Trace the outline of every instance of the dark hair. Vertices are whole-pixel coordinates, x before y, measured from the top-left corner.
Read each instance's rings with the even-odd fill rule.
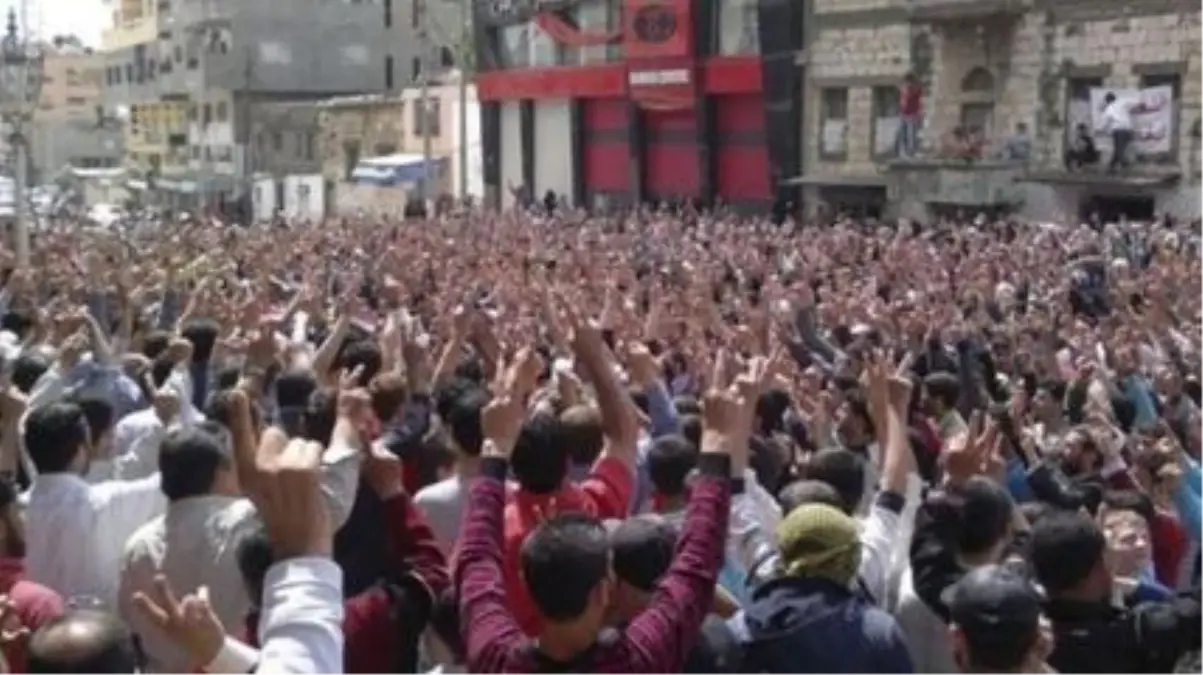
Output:
[[[1050,596],[1072,589],[1086,579],[1100,562],[1105,551],[1106,544],[1103,532],[1091,517],[1076,511],[1062,511],[1050,514],[1035,524],[1031,532],[1029,557],[1038,579]]]
[[[167,381],[178,364],[170,358],[165,352],[156,357],[153,361],[150,370],[151,380],[154,387],[162,387]]]
[[[281,407],[287,407],[300,409],[305,407],[311,395],[318,387],[317,381],[311,370],[293,368],[283,371],[275,381],[275,395],[277,404]]]
[[[228,430],[232,430],[232,421],[233,411],[230,394],[230,390],[213,391],[203,409],[206,420],[220,425]],[[251,420],[253,425],[258,427],[262,420],[262,413],[258,401],[251,399],[250,404]]]
[[[605,529],[597,519],[581,514],[565,514],[542,522],[523,542],[520,552],[522,575],[534,605],[542,617],[550,621],[566,621],[579,617],[586,609],[590,595],[596,586],[607,577],[610,567],[610,553],[608,537]]]
[[[302,418],[303,435],[306,440],[329,444],[337,418],[337,394],[333,389],[323,388],[314,391],[310,396]]]
[[[759,424],[758,432],[765,435],[784,430],[784,416],[790,405],[789,395],[780,389],[772,388],[761,394],[756,404],[756,414]]]
[[[1152,527],[1155,516],[1155,509],[1151,500],[1144,494],[1136,490],[1113,490],[1104,492],[1103,503],[1109,511],[1132,511],[1141,517],[1149,527]]]
[[[87,420],[82,409],[74,403],[56,402],[36,409],[28,414],[25,424],[25,445],[30,458],[39,473],[56,473],[68,471],[78,455],[83,452],[88,441],[88,429]]]
[[[50,363],[40,355],[32,354],[22,354],[13,361],[11,376],[12,383],[21,392],[27,394],[31,392],[35,384],[50,367]]]
[[[33,633],[28,642],[26,669],[30,673],[127,673],[138,672],[141,660],[132,633],[125,623],[112,613],[89,609],[70,609],[59,616],[49,620]]]
[[[491,398],[488,391],[470,382],[470,388],[465,389],[455,398],[447,402],[445,409],[440,415],[451,439],[462,453],[469,457],[476,457],[480,455],[484,437],[481,425],[481,413]]]
[[[682,436],[675,434],[669,434],[655,439],[647,455],[647,471],[652,484],[657,492],[664,496],[673,497],[684,494],[688,476],[697,463],[699,452],[698,447],[690,442]]]
[[[169,348],[172,338],[172,334],[166,331],[160,330],[155,330],[148,333],[143,337],[142,346],[142,352],[148,359],[155,360]]]
[[[213,487],[219,471],[231,465],[232,458],[228,454],[223,441],[215,432],[218,428],[215,423],[209,423],[215,425],[208,430],[197,426],[171,430],[161,442],[159,452],[159,464],[161,489],[168,500],[173,501],[208,494]]]
[[[88,425],[91,439],[94,443],[114,426],[114,407],[104,398],[92,395],[81,395],[72,397],[72,402],[79,406],[83,413]]]
[[[197,364],[206,363],[210,360],[220,332],[220,327],[214,319],[204,318],[198,318],[187,321],[180,331],[181,335],[193,345],[192,362]]]
[[[267,571],[274,563],[274,552],[261,523],[257,523],[238,543],[236,551],[237,562],[244,586],[253,607],[259,607],[262,600],[264,582]]]
[[[405,402],[408,396],[406,379],[400,374],[395,372],[383,372],[373,378],[368,387],[373,412],[380,421],[387,422],[393,419]]]
[[[700,414],[685,414],[678,417],[678,422],[681,435],[696,447],[700,447],[703,428],[703,422]]]
[[[976,672],[989,672],[998,673],[1011,672],[1022,666],[1032,648],[1040,637],[1038,626],[1026,634],[1016,634],[1015,629],[996,631],[961,629],[969,652],[968,659]]]
[[[561,438],[569,457],[574,464],[588,466],[593,464],[599,457],[604,447],[605,441],[600,414],[596,408],[586,405],[575,405],[560,413]]]
[[[781,505],[783,514],[788,514],[800,506],[814,503],[825,504],[841,510],[846,507],[840,495],[829,483],[823,481],[810,479],[803,479],[791,482],[784,486],[778,495],[778,500]]]
[[[847,392],[845,396],[845,400],[851,413],[860,420],[864,428],[865,433],[872,439],[876,433],[876,428],[870,411],[867,399],[863,391],[858,388]]]
[[[535,494],[548,494],[560,489],[567,474],[567,455],[561,442],[559,418],[547,413],[536,413],[524,422],[511,457],[511,469],[522,489]]]
[[[956,540],[957,549],[962,553],[972,555],[986,552],[996,545],[1008,532],[1014,517],[1014,504],[1006,489],[994,481],[983,476],[975,476],[949,492],[961,501],[960,516],[961,526],[958,530]]]
[[[383,367],[383,357],[380,349],[374,341],[365,339],[352,341],[345,344],[334,364],[335,370],[353,370],[358,367],[362,366],[363,370],[359,379],[360,386],[367,386]]]
[[[237,385],[242,376],[242,369],[233,365],[226,365],[218,369],[213,376],[214,391],[224,391],[232,389]]]
[[[823,482],[831,486],[839,495],[841,510],[848,514],[855,512],[863,496],[865,485],[866,460],[860,455],[845,449],[835,448],[828,448],[815,453],[806,465],[806,478]]]
[[[927,375],[923,380],[923,386],[929,397],[938,401],[947,408],[955,407],[960,395],[960,385],[957,378],[954,374],[942,371],[938,371]]]

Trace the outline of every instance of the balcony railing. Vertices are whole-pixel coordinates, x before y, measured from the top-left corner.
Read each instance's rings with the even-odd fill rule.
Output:
[[[1014,17],[1022,14],[1032,7],[1032,0],[906,0],[913,19],[923,21],[972,21],[1006,17]]]
[[[920,203],[972,207],[987,207],[1013,205],[1022,201],[1022,192],[1016,181],[1026,173],[1024,164],[991,160],[976,160],[972,162],[954,159],[921,159],[895,162],[889,166],[891,198],[912,200]]]

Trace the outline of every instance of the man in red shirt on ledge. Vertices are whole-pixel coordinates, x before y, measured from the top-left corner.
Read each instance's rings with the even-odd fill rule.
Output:
[[[907,73],[904,77],[899,93],[899,125],[897,139],[897,149],[899,157],[908,158],[914,157],[917,153],[919,148],[919,135],[922,119],[922,92],[920,84],[912,73]]]

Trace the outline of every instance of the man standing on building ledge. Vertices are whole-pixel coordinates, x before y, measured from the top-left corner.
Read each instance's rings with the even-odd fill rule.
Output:
[[[1102,132],[1109,133],[1112,139],[1113,150],[1112,155],[1108,168],[1108,172],[1115,172],[1117,168],[1128,166],[1127,153],[1130,144],[1133,139],[1133,132],[1131,106],[1129,102],[1117,99],[1114,93],[1108,92],[1104,98],[1104,103],[1102,111]]]
[[[899,92],[899,125],[897,135],[897,148],[899,157],[910,158],[916,156],[919,146],[919,134],[922,116],[922,93],[920,85],[912,73],[908,73],[904,76],[902,86]]]

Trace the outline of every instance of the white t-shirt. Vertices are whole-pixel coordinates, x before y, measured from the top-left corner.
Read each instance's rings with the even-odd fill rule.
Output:
[[[1129,102],[1118,99],[1106,106],[1103,112],[1103,127],[1104,131],[1109,132],[1120,130],[1132,131],[1132,120]]]
[[[458,535],[463,509],[466,504],[469,482],[460,476],[453,476],[423,488],[414,497],[415,506],[422,512],[432,530],[436,540],[445,554],[450,554],[454,547]]]

